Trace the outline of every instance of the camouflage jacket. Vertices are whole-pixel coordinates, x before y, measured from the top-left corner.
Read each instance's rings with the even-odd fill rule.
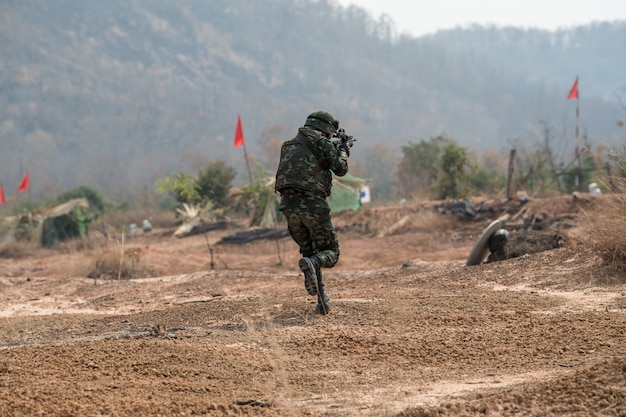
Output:
[[[311,150],[296,137],[283,143],[281,150],[281,155],[276,175],[275,190],[282,194],[286,192],[317,194],[326,197],[330,195],[332,184],[332,173],[338,176],[343,176],[348,172],[347,155],[344,151],[340,152],[332,142],[318,131],[309,128],[301,127],[297,134],[309,141],[316,147],[321,158],[319,162]]]

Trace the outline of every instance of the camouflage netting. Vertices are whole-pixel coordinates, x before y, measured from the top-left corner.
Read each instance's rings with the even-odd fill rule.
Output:
[[[52,208],[39,210],[35,212],[13,217],[4,218],[1,233],[0,246],[17,241],[28,241],[37,242],[43,246],[50,247],[56,242],[79,237],[84,238],[88,233],[88,225],[94,218],[87,198],[76,198]]]
[[[333,176],[333,186],[331,195],[328,200],[332,212],[336,212],[336,213],[348,210],[359,210],[363,208],[361,201],[361,189],[365,183],[365,180],[356,177],[350,174],[347,174],[342,177]]]

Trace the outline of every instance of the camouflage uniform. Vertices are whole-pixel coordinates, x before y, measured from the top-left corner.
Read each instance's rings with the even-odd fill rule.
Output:
[[[327,197],[330,196],[332,184],[332,172],[341,177],[348,172],[347,151],[337,147],[331,142],[330,135],[338,129],[338,122],[328,112],[315,112],[308,117],[304,127],[300,128],[296,137],[283,143],[281,150],[281,156],[276,176],[276,191],[281,194],[280,209],[287,220],[288,229],[292,238],[298,245],[303,258],[300,262],[300,267],[305,273],[305,285],[310,295],[318,295],[318,312],[326,314],[331,307],[325,293],[321,271],[322,267],[330,268],[336,264],[340,254],[338,240],[331,219]],[[314,275],[317,279],[316,288],[311,288],[307,279],[315,279],[308,276],[304,260],[310,260],[315,271]],[[311,122],[311,117],[319,113],[331,120],[328,124]],[[317,156],[301,140],[309,141],[316,148]]]

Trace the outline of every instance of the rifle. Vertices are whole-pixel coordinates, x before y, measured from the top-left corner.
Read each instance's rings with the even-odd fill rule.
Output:
[[[336,146],[338,150],[344,150],[349,157],[350,154],[350,150],[354,144],[357,139],[350,135],[347,135],[344,129],[340,128],[336,133],[331,136],[331,142]]]

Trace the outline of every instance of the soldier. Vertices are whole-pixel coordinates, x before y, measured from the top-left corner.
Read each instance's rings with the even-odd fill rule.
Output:
[[[283,143],[279,165],[277,170],[275,190],[281,194],[280,210],[286,218],[289,232],[294,241],[298,244],[302,257],[299,261],[299,269],[304,272],[304,285],[309,295],[313,296],[317,295],[318,301],[315,312],[327,315],[330,311],[330,301],[323,282],[321,268],[332,268],[337,262],[340,254],[338,241],[330,215],[330,208],[326,199],[331,194],[332,180],[332,173],[343,177],[348,171],[349,146],[345,142],[332,143],[331,138],[339,129],[339,121],[328,111],[315,111],[308,116],[303,127],[299,128],[296,137]]]

